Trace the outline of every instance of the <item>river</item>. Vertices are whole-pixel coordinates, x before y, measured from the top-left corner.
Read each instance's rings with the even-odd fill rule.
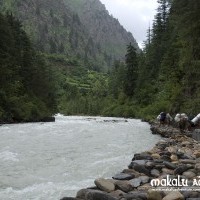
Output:
[[[46,123],[29,123],[4,125],[0,126],[0,200],[57,200],[65,196],[74,196],[79,189],[93,185],[94,179],[100,177],[112,177],[114,174],[127,167],[135,153],[150,149],[161,138],[157,135],[152,135],[150,131],[148,123],[141,122],[141,120],[117,118],[69,116],[56,115],[56,122]]]

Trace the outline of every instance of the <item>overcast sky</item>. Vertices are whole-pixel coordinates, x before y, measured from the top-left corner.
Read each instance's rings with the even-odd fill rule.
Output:
[[[100,0],[106,7],[110,14],[112,14],[114,18],[118,19],[120,23],[126,30],[131,32],[141,48],[141,46],[144,40],[146,40],[147,30],[149,26],[150,25],[151,25],[153,20],[156,13],[156,9],[158,5],[156,0]]]

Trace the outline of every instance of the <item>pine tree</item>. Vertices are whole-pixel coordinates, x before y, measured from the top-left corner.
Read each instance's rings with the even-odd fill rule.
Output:
[[[127,47],[126,62],[126,72],[124,84],[124,93],[128,96],[133,96],[136,85],[137,77],[138,67],[138,63],[136,49],[132,46],[131,42]]]

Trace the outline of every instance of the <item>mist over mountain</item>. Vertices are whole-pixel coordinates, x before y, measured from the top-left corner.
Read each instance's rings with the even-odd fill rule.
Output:
[[[117,19],[110,16],[104,5],[98,0],[58,0],[54,1],[48,0],[0,0],[0,9],[3,13],[10,12],[20,20],[26,32],[31,38],[35,47],[40,51],[52,54],[60,54],[77,57],[83,59],[87,63],[95,63],[96,68],[104,69],[109,67],[113,62],[114,60],[123,59],[126,53],[126,48],[129,43],[131,43],[138,49],[138,45],[131,33],[126,31],[120,24]]]

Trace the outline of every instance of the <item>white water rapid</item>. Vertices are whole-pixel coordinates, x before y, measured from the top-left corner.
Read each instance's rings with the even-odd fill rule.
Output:
[[[79,189],[94,185],[94,179],[100,177],[111,177],[123,169],[127,167],[135,153],[150,149],[158,141],[160,137],[156,135],[151,134],[148,124],[134,119],[113,118],[97,117],[71,117],[56,115],[56,122],[48,123],[31,123],[4,125],[0,126],[0,200],[58,200],[65,196],[74,196]]]

